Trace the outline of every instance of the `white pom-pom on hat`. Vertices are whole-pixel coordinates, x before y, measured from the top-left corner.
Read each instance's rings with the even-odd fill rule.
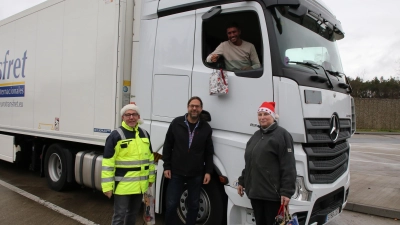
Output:
[[[270,114],[274,119],[278,119],[279,117],[279,115],[275,113],[275,102],[263,102],[261,106],[259,107],[258,112],[266,112]]]

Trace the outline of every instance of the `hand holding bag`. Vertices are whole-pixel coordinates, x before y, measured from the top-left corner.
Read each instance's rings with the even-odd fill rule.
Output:
[[[289,212],[288,207],[282,204],[279,209],[278,212],[277,217],[276,215],[274,225],[299,225],[298,220],[296,215],[295,215],[292,217]]]
[[[209,85],[209,89],[210,95],[214,95],[227,94],[229,90],[228,85],[228,79],[227,72],[221,69],[217,70],[214,70],[210,77]]]
[[[274,225],[284,225],[285,223],[285,212],[284,208],[285,208],[283,204],[282,204],[279,209],[276,218],[275,216],[275,220]]]

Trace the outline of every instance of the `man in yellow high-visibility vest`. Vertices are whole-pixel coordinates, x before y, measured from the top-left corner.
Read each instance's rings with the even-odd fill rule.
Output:
[[[102,164],[102,189],[105,195],[110,198],[114,193],[114,214],[112,220],[112,225],[123,224],[135,224],[136,218],[141,206],[143,195],[155,180],[155,173],[154,158],[149,135],[145,129],[138,127],[141,122],[139,108],[134,104],[128,104],[121,109],[122,125],[111,133],[106,139],[105,148]]]

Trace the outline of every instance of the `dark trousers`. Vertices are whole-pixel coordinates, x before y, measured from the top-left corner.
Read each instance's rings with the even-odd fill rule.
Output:
[[[167,188],[167,199],[166,206],[165,225],[174,225],[179,224],[175,221],[177,221],[177,208],[180,201],[181,194],[183,193],[184,183],[187,183],[188,195],[186,199],[187,210],[186,221],[186,225],[195,225],[199,208],[199,202],[201,187],[203,180],[203,176],[197,176],[189,177],[173,174],[172,175]]]
[[[136,222],[136,216],[138,213],[140,209],[142,201],[143,195],[141,194],[133,194],[131,195],[114,195],[114,214],[112,220],[112,225],[134,225]]]
[[[258,225],[273,225],[274,223],[275,217],[277,214],[281,204],[281,202],[276,201],[272,201],[253,199],[249,199],[251,200],[251,204],[254,212],[256,223]]]

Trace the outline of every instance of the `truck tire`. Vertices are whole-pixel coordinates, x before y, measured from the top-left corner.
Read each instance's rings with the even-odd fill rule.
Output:
[[[46,180],[48,184],[51,189],[56,191],[60,191],[64,190],[67,186],[67,159],[66,155],[63,151],[63,148],[58,144],[52,144],[48,149],[46,153],[45,160],[45,166],[44,164]]]
[[[223,224],[225,220],[226,214],[224,208],[224,199],[225,193],[222,185],[217,182],[218,180],[217,178],[213,177],[210,182],[210,183],[206,185],[202,185],[200,196],[199,211],[197,220],[196,225],[210,225]],[[186,221],[186,215],[187,211],[186,202],[187,191],[186,187],[185,187],[180,199],[180,204],[177,209],[178,221],[180,225],[184,225]]]

